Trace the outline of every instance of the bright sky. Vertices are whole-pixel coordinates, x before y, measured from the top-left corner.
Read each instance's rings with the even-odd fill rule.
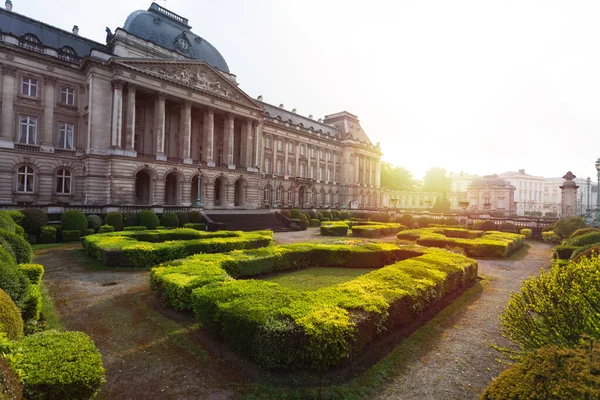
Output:
[[[369,1],[339,0],[167,0],[167,8],[189,19],[194,32],[209,41],[221,52],[244,91],[253,97],[263,94],[265,101],[319,117],[344,110],[357,114],[372,142],[381,142],[385,160],[408,169],[419,179],[429,167],[443,167],[449,171],[481,174],[500,173],[521,168],[534,175],[561,176],[569,169],[579,177],[595,176],[594,162],[599,156],[600,106],[600,1],[508,0]],[[58,0],[13,0],[13,10],[67,30],[77,23],[81,35],[104,43],[106,25],[113,30],[122,25],[131,11],[149,8],[150,0],[104,1]]]

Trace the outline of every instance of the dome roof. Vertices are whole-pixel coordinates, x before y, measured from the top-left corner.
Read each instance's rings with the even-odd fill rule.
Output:
[[[230,73],[228,66],[224,59],[217,49],[207,41],[192,32],[187,19],[180,16],[162,7],[155,3],[153,3],[147,11],[140,10],[132,12],[126,20],[123,29],[132,34],[157,44],[165,48],[175,51],[189,58],[203,61],[224,72]]]

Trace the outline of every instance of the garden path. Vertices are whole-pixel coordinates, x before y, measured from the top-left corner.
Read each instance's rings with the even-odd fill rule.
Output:
[[[505,260],[479,260],[479,275],[484,277],[484,289],[478,298],[441,322],[422,343],[421,348],[416,350],[396,373],[392,380],[383,385],[375,399],[381,400],[386,399],[418,400],[431,399],[478,399],[483,390],[505,367],[496,360],[500,354],[485,343],[491,343],[502,346],[508,346],[509,342],[500,335],[499,317],[506,305],[511,291],[518,291],[522,279],[532,275],[537,275],[541,268],[549,267],[552,246],[538,242],[531,242],[531,247],[524,255]]]

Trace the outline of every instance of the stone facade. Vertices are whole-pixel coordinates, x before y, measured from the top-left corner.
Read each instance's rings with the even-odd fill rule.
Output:
[[[472,211],[483,212],[501,212],[512,215],[515,211],[515,206],[514,197],[515,187],[511,185],[506,181],[497,175],[491,175],[475,179],[471,183],[467,189],[467,193],[468,209]]]
[[[560,187],[561,191],[561,217],[570,217],[578,215],[577,192],[579,187],[573,180],[577,177],[570,171],[563,177],[564,181]]]
[[[156,206],[189,207],[197,200],[199,174],[201,199],[206,208],[261,208],[276,205],[280,207],[338,207],[355,203],[360,208],[376,208],[388,205],[388,198],[380,188],[380,147],[371,143],[355,115],[345,112],[329,115],[318,121],[249,97],[240,88],[218,51],[203,39],[193,34],[185,19],[153,3],[149,10],[132,14],[123,27],[107,34],[107,43],[103,44],[79,37],[76,30],[67,32],[7,10],[0,10],[0,62],[2,70],[0,89],[2,104],[0,141],[0,204],[9,205]],[[171,32],[179,32],[172,38],[163,39]]]

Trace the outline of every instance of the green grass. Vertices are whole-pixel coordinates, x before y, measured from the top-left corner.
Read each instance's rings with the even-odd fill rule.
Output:
[[[55,308],[54,302],[50,295],[46,285],[42,280],[41,284],[40,289],[42,297],[42,306],[41,313],[42,319],[47,325],[48,329],[53,329],[63,331],[64,327],[61,321],[60,317]]]
[[[290,273],[285,273],[267,277],[263,280],[266,280],[277,283],[284,287],[295,290],[316,290],[321,288],[338,284],[349,281],[359,276],[373,271],[373,269],[359,268],[323,268],[317,267],[315,268],[310,268]]]
[[[58,243],[38,244],[33,244],[32,247],[33,251],[38,250],[52,248],[71,245],[75,242],[70,242],[68,243]]]

